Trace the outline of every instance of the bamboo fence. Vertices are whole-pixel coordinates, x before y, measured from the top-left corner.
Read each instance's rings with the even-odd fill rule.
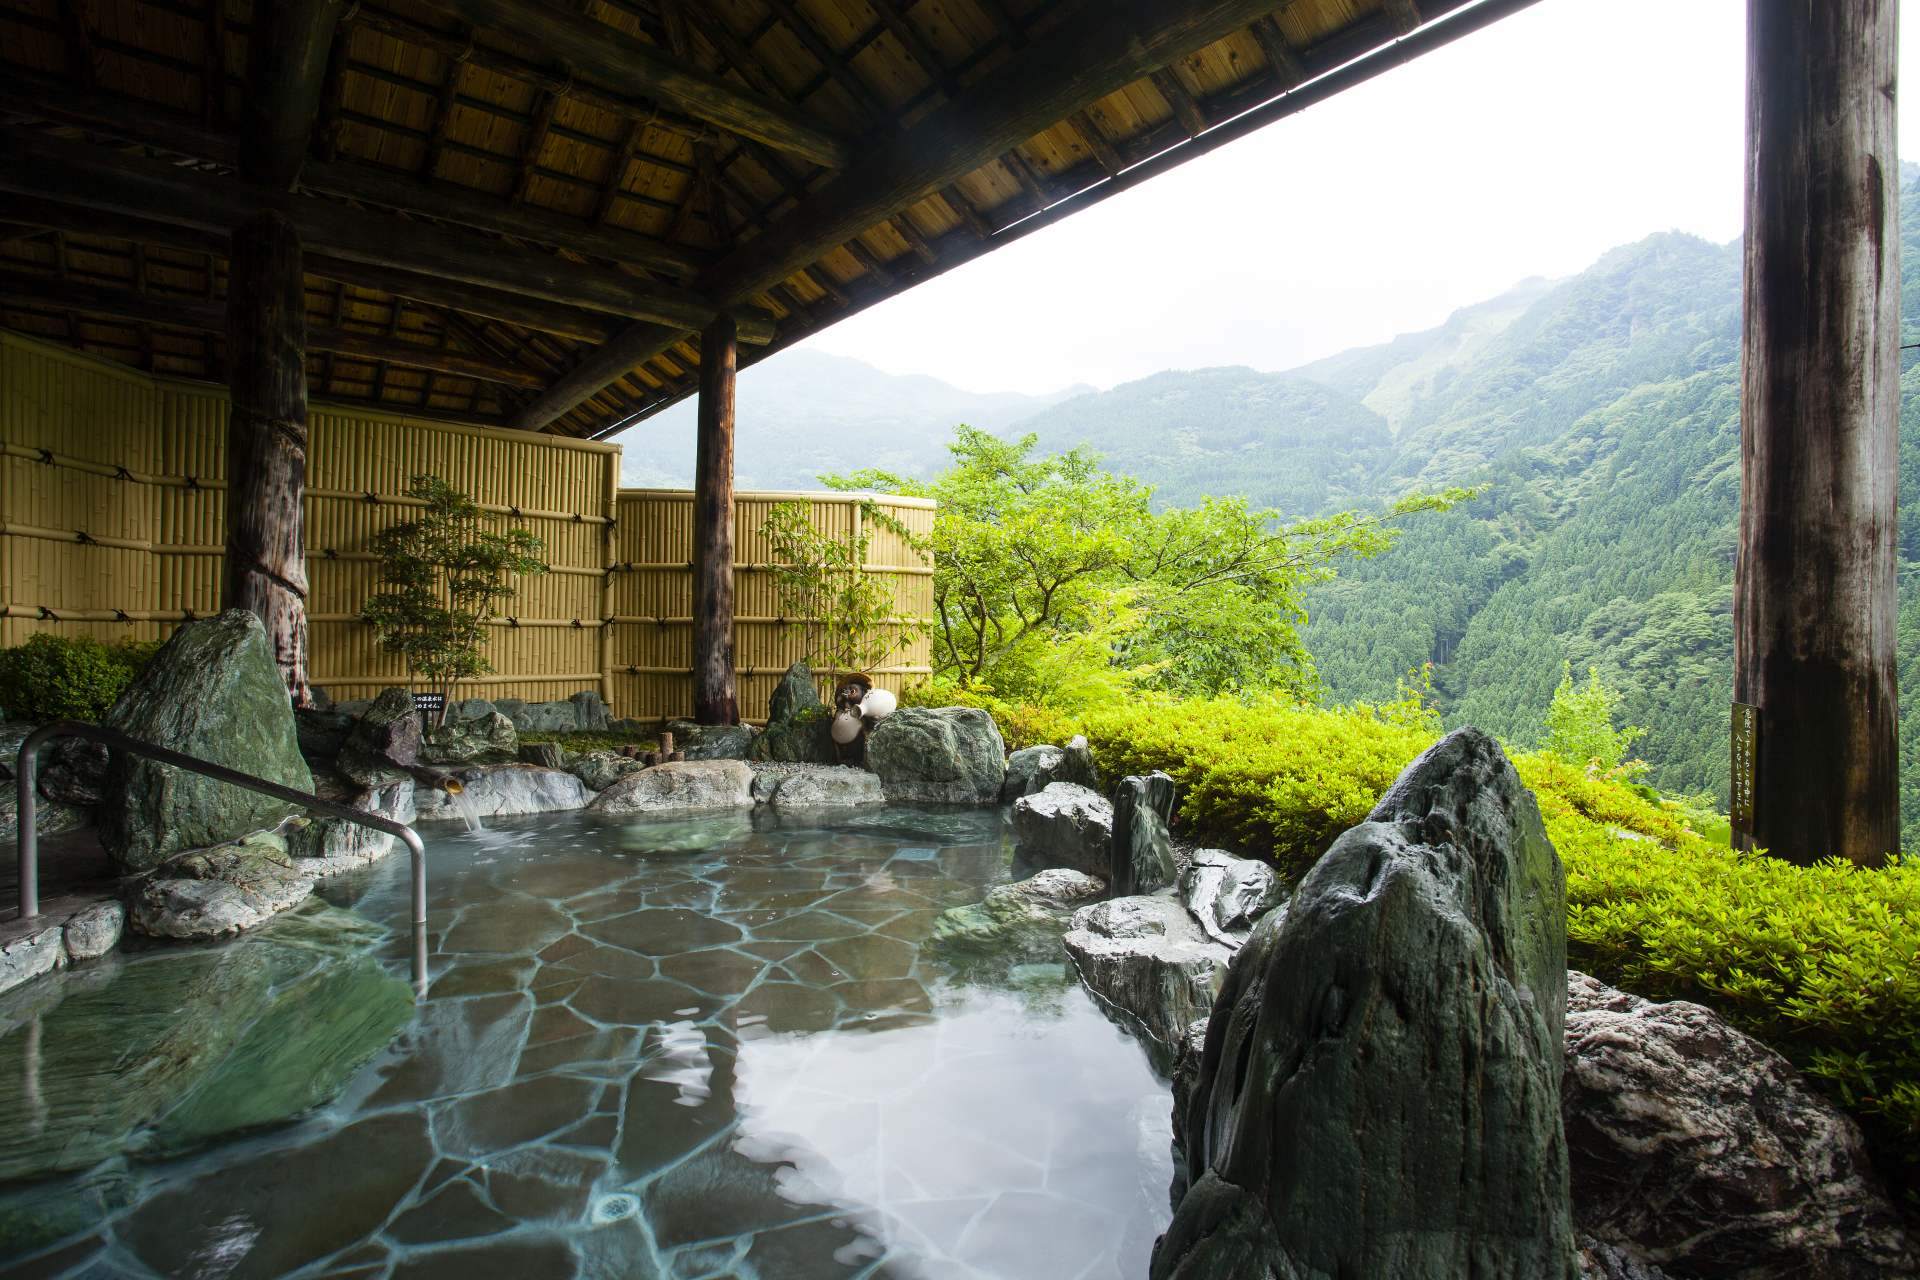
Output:
[[[518,524],[542,539],[550,572],[525,578],[492,628],[487,655],[498,673],[460,686],[464,695],[546,700],[596,688],[619,716],[649,719],[686,715],[691,709],[691,492],[618,489],[619,446],[316,404],[310,412],[306,526],[312,680],[338,699],[363,698],[408,681],[397,659],[381,651],[358,610],[376,585],[369,539],[418,505],[403,496],[412,475],[433,474],[474,497],[500,525]],[[220,388],[156,377],[11,333],[0,332],[0,645],[15,645],[40,630],[106,639],[160,639],[181,621],[218,610],[225,512],[226,396]],[[760,719],[780,672],[804,650],[799,621],[780,618],[760,527],[775,502],[804,498],[816,529],[849,537],[861,519],[861,499],[846,495],[736,494],[736,658],[742,714]],[[928,670],[928,639],[915,620],[931,613],[931,567],[909,542],[880,522],[863,572],[893,580],[899,644],[875,677],[893,690]],[[932,503],[891,497],[871,499],[916,535],[931,531]]]

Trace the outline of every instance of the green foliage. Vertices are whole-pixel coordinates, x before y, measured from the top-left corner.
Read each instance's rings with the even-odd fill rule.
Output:
[[[939,503],[929,547],[935,558],[934,668],[958,686],[1071,709],[1138,689],[1200,697],[1282,690],[1301,696],[1315,689],[1312,662],[1300,640],[1306,586],[1330,578],[1336,561],[1383,553],[1398,535],[1397,520],[1419,511],[1445,511],[1473,493],[1463,489],[1404,498],[1375,515],[1347,512],[1284,523],[1275,510],[1253,507],[1243,499],[1204,499],[1190,509],[1154,510],[1152,489],[1127,476],[1110,474],[1086,448],[1036,457],[1034,436],[1008,442],[962,425],[951,448],[955,465],[928,482],[871,470],[829,480],[833,485],[933,497]]]
[[[63,637],[42,631],[16,647],[0,650],[0,705],[8,719],[31,722],[71,719],[97,723],[160,647],[158,642],[123,642],[110,646],[88,636]]]
[[[864,572],[876,524],[901,528],[873,502],[860,504],[861,521],[843,538],[819,531],[812,523],[810,503],[795,501],[774,504],[759,531],[768,542],[775,566],[771,571],[781,614],[804,643],[804,657],[825,692],[839,674],[878,667],[905,642],[919,623],[896,619],[893,587],[890,579],[867,577]]]
[[[1082,731],[1078,717],[1048,706],[1005,700],[980,687],[963,688],[950,680],[935,678],[907,687],[900,700],[901,705],[934,707],[969,706],[986,710],[993,718],[1009,750],[1018,750],[1033,746],[1065,743]]]
[[[435,476],[416,475],[407,494],[425,504],[419,517],[394,524],[373,537],[370,548],[378,559],[381,590],[366,601],[361,614],[375,629],[382,648],[401,657],[411,678],[424,680],[451,696],[453,684],[494,670],[484,653],[487,624],[515,593],[512,576],[545,573],[541,540],[520,527],[497,531],[487,527],[487,517],[472,499]]]
[[[1543,752],[1515,761],[1539,801],[1548,832],[1568,870],[1570,961],[1598,977],[1654,999],[1689,999],[1707,1005],[1788,1058],[1866,1127],[1883,1173],[1899,1177],[1911,1190],[1920,1171],[1913,1154],[1920,1135],[1920,926],[1920,864],[1864,869],[1836,859],[1811,868],[1715,846],[1693,830],[1683,807],[1646,801],[1638,793]]]
[[[1576,686],[1569,663],[1562,662],[1563,675],[1547,711],[1543,749],[1575,764],[1583,764],[1617,777],[1629,778],[1645,771],[1644,763],[1625,761],[1626,749],[1646,732],[1638,727],[1614,728],[1614,716],[1622,697],[1618,691],[1604,684],[1596,668],[1589,667],[1587,684]]]
[[[627,745],[645,749],[657,749],[658,735],[652,732],[575,731],[534,731],[522,732],[517,735],[517,741],[522,744],[553,743],[575,753],[616,750]]]

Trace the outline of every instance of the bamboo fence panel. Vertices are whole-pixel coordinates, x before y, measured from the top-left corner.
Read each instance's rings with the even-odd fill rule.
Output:
[[[620,490],[612,600],[614,617],[610,665],[616,691],[658,714],[685,715],[691,711],[691,493],[674,490]],[[734,652],[739,703],[743,718],[761,721],[784,669],[807,653],[801,620],[783,618],[772,574],[773,553],[760,529],[776,504],[794,500],[806,501],[814,529],[842,540],[856,535],[863,504],[872,503],[918,538],[932,532],[933,503],[919,499],[837,493],[736,493],[734,502],[735,582]],[[876,521],[863,572],[892,580],[897,613],[895,650],[871,673],[878,685],[898,692],[930,671],[930,642],[921,621],[932,613],[931,568],[923,552]]]
[[[377,584],[369,540],[416,507],[404,494],[412,475],[435,474],[474,496],[500,528],[516,523],[542,539],[550,573],[524,578],[491,631],[487,654],[498,674],[473,683],[469,695],[545,700],[597,687],[618,715],[652,720],[690,712],[692,495],[687,491],[618,490],[619,447],[318,404],[311,410],[306,518],[311,676],[337,699],[363,698],[408,681],[397,659],[381,651],[358,611]],[[225,513],[226,396],[219,388],[152,377],[85,354],[0,331],[0,644],[16,645],[40,629],[109,639],[161,639],[180,621],[219,609]],[[742,712],[760,719],[781,672],[805,651],[798,627],[780,618],[760,525],[780,500],[806,499],[816,528],[844,539],[858,527],[861,498],[845,494],[736,494],[736,658]],[[931,613],[931,570],[919,551],[881,523],[874,525],[866,573],[891,579],[900,618],[921,619]],[[874,676],[895,691],[929,669],[925,631],[903,622],[901,645]],[[931,532],[932,503],[877,497],[875,503],[917,536]]]

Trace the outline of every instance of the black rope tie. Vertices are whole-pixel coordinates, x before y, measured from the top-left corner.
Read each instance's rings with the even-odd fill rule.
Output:
[[[516,519],[522,518],[522,514],[521,509],[516,506],[509,506],[508,511],[511,516]]]
[[[42,448],[38,450],[38,461],[42,464],[50,467],[56,465],[55,457],[52,451],[48,449]]]
[[[574,629],[583,629],[583,623],[577,618],[571,620],[571,627]]]
[[[79,530],[75,532],[75,541],[82,545],[97,545],[96,540],[84,530]]]
[[[115,609],[114,612],[115,621],[127,624],[131,624],[133,620],[124,610]]]
[[[339,555],[336,549],[330,547],[324,549],[322,554],[326,560],[337,560]]]
[[[38,607],[38,615],[40,620],[46,620],[59,621],[58,615],[53,610],[43,605]]]
[[[131,472],[123,465],[116,465],[114,474],[115,478],[119,480],[131,482],[134,478]]]
[[[510,629],[518,629],[520,625],[519,620],[513,616],[508,616],[506,619],[507,624]]]
[[[201,486],[197,477],[192,475],[184,476],[184,486],[187,490],[196,492],[199,491]]]
[[[182,609],[182,620],[186,622],[197,621],[197,616],[193,610],[189,609]]]

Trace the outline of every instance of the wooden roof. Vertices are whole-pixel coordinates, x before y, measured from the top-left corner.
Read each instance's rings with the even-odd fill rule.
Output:
[[[605,434],[693,390],[700,328],[724,310],[739,321],[746,363],[1220,142],[1525,5],[1526,0],[1258,0],[272,0],[0,0],[0,323],[165,374],[222,379],[226,232],[264,202],[286,210],[306,246],[311,395],[434,416],[588,435]]]

